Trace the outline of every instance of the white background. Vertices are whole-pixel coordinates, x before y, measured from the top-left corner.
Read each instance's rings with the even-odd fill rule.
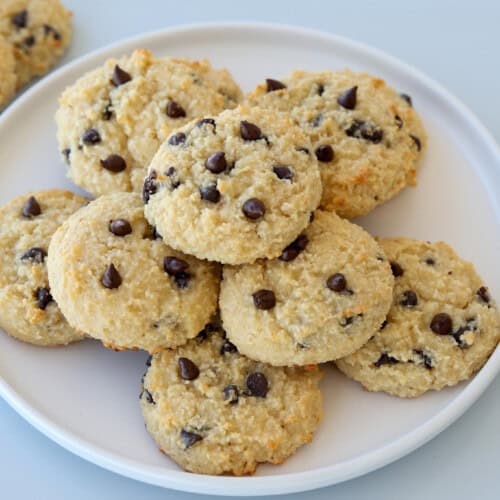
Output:
[[[185,23],[228,20],[251,21],[269,21],[294,24],[320,29],[369,43],[419,68],[444,85],[473,109],[495,136],[500,140],[500,2],[494,0],[456,1],[446,0],[378,1],[356,0],[249,1],[245,2],[207,0],[201,1],[121,0],[63,0],[74,11],[74,42],[63,62],[69,61],[97,48],[132,35]],[[293,500],[418,499],[500,499],[500,379],[497,379],[470,411],[433,441],[400,461],[361,478],[318,491],[290,496]],[[126,479],[101,469],[70,454],[34,430],[0,400],[0,499],[74,500],[87,499],[165,499],[194,500],[204,497],[165,490]]]

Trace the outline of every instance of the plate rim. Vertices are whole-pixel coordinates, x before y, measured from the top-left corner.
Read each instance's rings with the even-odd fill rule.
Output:
[[[384,466],[406,455],[429,441],[457,420],[482,394],[500,371],[500,348],[497,348],[485,365],[458,395],[431,418],[391,443],[338,464],[305,471],[265,476],[242,477],[210,476],[185,472],[181,470],[170,471],[158,466],[145,466],[140,462],[124,458],[116,453],[110,452],[77,436],[54,423],[15,391],[0,374],[0,396],[20,415],[36,429],[67,450],[88,461],[120,475],[154,485],[186,492],[228,496],[273,495],[306,491],[335,484],[357,477]],[[462,117],[464,123],[468,123],[488,148],[486,152],[498,163],[491,168],[498,170],[500,163],[500,147],[493,135],[470,109],[442,85],[414,67],[379,49],[362,42],[320,30],[295,25],[264,22],[227,22],[189,23],[146,32],[119,40],[77,58],[35,83],[0,114],[0,128],[28,100],[63,75],[95,58],[110,57],[109,52],[120,50],[125,46],[153,43],[164,37],[173,37],[191,32],[218,32],[225,29],[276,32],[337,44],[362,53],[372,60],[381,60],[384,65],[401,71],[430,91]],[[496,200],[489,183],[481,182],[495,209],[496,219],[500,219],[500,200]]]

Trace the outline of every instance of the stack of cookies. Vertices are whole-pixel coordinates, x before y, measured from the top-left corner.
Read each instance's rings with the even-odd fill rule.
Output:
[[[97,198],[92,201],[61,190],[26,194],[0,209],[1,235],[6,249],[0,262],[0,325],[15,338],[42,345],[66,344],[88,335],[112,349],[143,349],[150,353],[140,399],[147,428],[161,449],[186,470],[205,474],[249,474],[262,462],[280,463],[311,439],[322,418],[319,364],[335,361],[339,369],[368,389],[411,398],[467,379],[483,366],[500,339],[500,317],[487,288],[469,263],[462,261],[446,244],[422,242],[404,238],[377,240],[348,219],[365,215],[415,181],[418,164],[426,143],[425,133],[409,96],[396,93],[381,79],[348,71],[294,72],[282,80],[268,79],[244,99],[241,91],[227,70],[216,70],[206,61],[155,57],[145,49],[106,64],[84,76],[63,93],[56,117],[60,150],[71,180]]]

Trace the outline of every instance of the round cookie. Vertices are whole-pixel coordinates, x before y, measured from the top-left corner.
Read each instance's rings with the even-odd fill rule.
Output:
[[[234,107],[242,97],[241,91],[226,70],[214,70],[207,60],[197,61],[173,58],[155,58],[148,50],[136,50],[131,55],[109,60],[102,66],[86,74],[65,90],[60,99],[60,106],[56,114],[57,134],[61,156],[68,166],[68,177],[79,186],[96,196],[116,191],[140,191],[146,174],[146,168],[156,151],[172,130],[198,117],[216,115],[224,109]]]
[[[252,105],[288,112],[310,138],[319,161],[323,187],[322,208],[335,211],[341,216],[349,218],[365,215],[377,206],[393,197],[405,186],[415,184],[417,164],[426,143],[426,136],[419,118],[413,109],[410,96],[400,95],[379,78],[363,73],[355,73],[347,69],[342,71],[325,71],[317,72],[295,71],[281,81],[269,80],[249,94],[248,102]]]
[[[51,241],[48,260],[49,280],[52,292],[69,323],[75,327],[102,341],[105,346],[117,349],[143,349],[153,353],[183,344],[201,330],[216,310],[220,275],[217,265],[200,261],[175,251],[165,245],[144,218],[142,202],[138,193],[115,193],[99,198],[67,220],[58,230]]]
[[[438,390],[467,379],[482,367],[500,340],[500,318],[496,307],[487,289],[471,264],[460,259],[449,246],[441,242],[433,244],[402,238],[380,240],[380,244],[391,261],[395,277],[394,298],[387,320],[369,342],[355,353],[336,362],[338,368],[348,376],[362,383],[365,388],[372,391],[383,391],[399,397],[416,397],[431,389]]]
[[[0,73],[1,77],[0,82],[0,111],[11,101],[14,95],[16,87],[15,61],[13,53],[12,47],[4,38],[0,36]]]
[[[244,354],[251,358],[274,365],[301,365],[330,361],[356,351],[371,337],[383,322],[391,304],[393,280],[389,264],[374,239],[360,227],[330,212],[318,211],[312,224],[293,243],[283,250],[280,258],[270,261],[262,260],[250,265],[224,268],[219,302],[223,324],[229,339]]]
[[[28,194],[15,198],[0,209],[0,327],[13,337],[29,343],[45,346],[63,345],[83,338],[82,334],[68,325],[57,304],[52,298],[47,276],[47,253],[51,237],[61,223],[88,201],[85,198],[63,190],[48,190]]]
[[[253,361],[239,354],[234,346],[224,338],[224,334],[210,327],[176,351],[166,351],[153,357],[148,363],[150,367],[144,377],[141,404],[147,429],[162,450],[187,471],[206,474],[252,474],[259,463],[267,462],[280,464],[300,446],[312,440],[312,434],[318,426],[322,415],[322,398],[318,385],[322,372],[315,366],[304,368],[278,368]]]
[[[59,59],[71,41],[72,31],[72,13],[64,8],[59,0],[3,0],[0,4],[0,33],[11,45],[15,58],[15,72],[17,76],[17,89],[21,88],[35,77],[45,74]]]
[[[286,115],[256,108],[239,107],[224,112],[211,120],[194,121],[175,131],[162,146],[151,162],[143,190],[146,216],[168,243],[175,248],[202,258],[229,264],[249,263],[259,258],[274,258],[308,225],[311,212],[317,207],[321,196],[321,184],[317,162],[311,154],[309,141]]]

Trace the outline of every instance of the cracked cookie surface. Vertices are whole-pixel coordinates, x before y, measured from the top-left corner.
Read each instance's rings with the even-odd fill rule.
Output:
[[[242,353],[252,358],[275,365],[302,365],[333,360],[355,351],[371,337],[383,322],[391,304],[393,280],[389,264],[374,239],[360,227],[332,213],[318,210],[312,223],[294,242],[283,250],[280,258],[271,261],[260,260],[253,264],[236,267],[224,266],[220,298],[221,317],[229,339]]]
[[[295,452],[298,447],[312,440],[312,435],[318,426],[322,415],[322,399],[318,384],[322,375],[318,367],[298,368],[279,368],[253,361],[240,354],[217,327],[208,326],[200,335],[175,351],[166,351],[155,356],[148,362],[150,366],[143,380],[143,390],[140,401],[147,429],[162,450],[187,471],[205,474],[229,474],[240,475],[253,473],[259,463],[269,462],[279,464]]]
[[[393,304],[383,326],[366,345],[353,354],[336,362],[339,369],[350,377],[362,383],[365,388],[374,391],[384,391],[400,397],[416,397],[431,389],[438,390],[469,378],[482,367],[500,340],[500,320],[497,309],[489,292],[471,264],[460,259],[449,246],[441,242],[432,244],[404,238],[380,239],[380,244],[391,263],[395,276]]]
[[[152,353],[180,345],[196,335],[208,321],[216,309],[220,277],[218,265],[201,261],[173,250],[165,244],[144,218],[142,201],[136,193],[115,193],[96,199],[65,222],[53,237],[49,251],[48,266],[51,289],[69,323],[115,349],[143,349]]]
[[[352,218],[364,215],[380,204],[390,199],[406,186],[415,184],[417,165],[426,144],[426,136],[419,118],[414,110],[409,96],[399,94],[380,79],[364,73],[355,73],[347,69],[340,71],[325,71],[317,72],[295,71],[281,80],[267,80],[248,95],[249,104],[270,109],[289,112],[294,120],[309,137],[319,162],[323,186],[322,208],[335,211],[343,217]]]
[[[0,326],[13,337],[29,343],[45,346],[63,345],[83,338],[83,334],[69,326],[52,296],[47,275],[47,254],[51,237],[63,222],[87,202],[86,198],[67,191],[55,189],[30,193],[13,199],[0,209]]]
[[[155,58],[148,50],[140,49],[127,56],[106,61],[104,65],[84,75],[64,91],[56,117],[59,147],[62,159],[68,165],[68,178],[95,196],[117,191],[140,191],[146,174],[146,168],[159,147],[173,129],[190,121],[195,118],[216,115],[224,109],[235,107],[241,98],[241,91],[227,70],[214,70],[207,60],[197,61],[175,58]]]

